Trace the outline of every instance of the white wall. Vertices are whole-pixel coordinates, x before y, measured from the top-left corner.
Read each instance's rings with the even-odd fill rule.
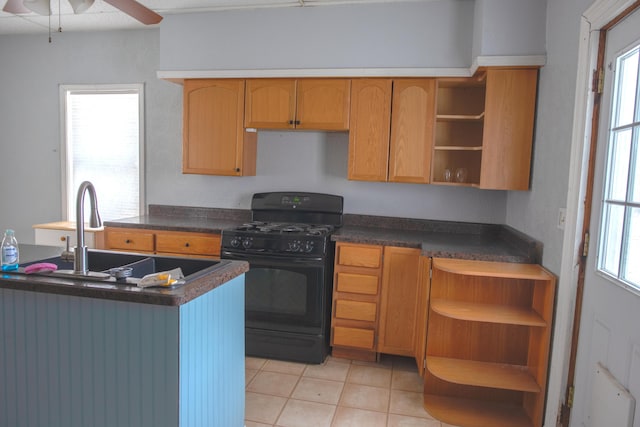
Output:
[[[0,36],[0,156],[2,163],[0,170],[0,228],[15,228],[18,241],[26,243],[33,242],[32,224],[62,220],[59,107],[59,84],[129,83],[145,83],[148,109],[146,114],[148,147],[152,147],[164,137],[161,124],[168,118],[173,119],[179,106],[174,104],[173,112],[168,106],[167,97],[174,85],[156,79],[158,56],[158,31],[135,31],[83,33],[54,33],[53,43],[49,44],[46,28],[38,35]]]
[[[563,232],[556,227],[560,208],[566,206],[567,191],[576,81],[580,15],[592,4],[592,0],[554,0],[548,2],[547,21],[547,64],[541,69],[538,93],[538,103],[531,187],[531,192],[509,192],[507,206],[507,223],[544,243],[543,263],[554,272],[559,273],[562,250]]]
[[[473,57],[482,56],[529,55],[545,55],[545,40],[546,0],[475,0],[473,48]]]
[[[473,0],[439,0],[438,1],[359,5],[343,5],[326,7],[283,8],[226,11],[210,13],[165,16],[160,29],[160,70],[274,69],[412,67],[468,67],[471,56],[471,45],[473,25]]]

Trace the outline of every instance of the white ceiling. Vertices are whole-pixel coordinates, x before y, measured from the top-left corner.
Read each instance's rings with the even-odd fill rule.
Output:
[[[7,0],[0,0],[0,35],[7,34],[48,33],[49,29],[55,32],[60,26],[63,31],[93,31],[123,29],[139,29],[153,27],[144,25],[119,10],[100,0],[96,0],[89,10],[79,15],[74,14],[68,0],[51,0],[52,17],[42,16],[35,13],[12,15],[1,10]],[[142,4],[163,16],[170,14],[202,12],[244,8],[288,7],[308,7],[338,4],[388,3],[402,1],[433,1],[431,0],[137,0]]]

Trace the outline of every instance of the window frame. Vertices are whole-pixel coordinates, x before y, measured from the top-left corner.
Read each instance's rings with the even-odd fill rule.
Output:
[[[127,84],[59,84],[60,119],[60,137],[61,185],[61,212],[65,221],[71,221],[70,217],[75,217],[75,209],[69,207],[75,205],[76,194],[74,190],[69,195],[68,180],[70,173],[70,165],[68,161],[67,138],[67,96],[68,92],[105,93],[138,93],[138,119],[139,177],[139,214],[144,215],[146,204],[146,192],[145,171],[146,167],[145,152],[145,103],[144,83],[131,83]],[[74,203],[69,203],[69,197],[73,198]]]

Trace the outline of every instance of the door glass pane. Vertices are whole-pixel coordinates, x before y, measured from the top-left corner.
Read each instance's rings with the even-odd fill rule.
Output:
[[[626,129],[621,131],[614,131],[613,135],[613,139],[611,147],[611,157],[609,167],[609,184],[606,198],[610,200],[625,201],[627,193],[627,183],[629,166],[632,129]]]
[[[615,276],[618,276],[620,258],[620,254],[624,220],[624,206],[608,204],[604,204],[605,214],[604,228],[602,241],[603,258],[602,256],[600,268],[605,271]]]
[[[623,278],[628,281],[636,284],[640,283],[640,265],[638,261],[640,260],[640,208],[631,208],[630,215],[630,220],[628,230],[628,237],[624,259],[625,270],[623,274]]]
[[[633,157],[632,179],[631,180],[632,184],[631,195],[631,201],[635,203],[640,203],[640,125],[636,127],[634,133],[634,144],[632,157]]]
[[[617,110],[617,118],[615,121],[615,127],[632,123],[634,120],[634,113],[636,102],[636,93],[638,77],[638,52],[637,49],[620,58],[619,67],[619,80]]]

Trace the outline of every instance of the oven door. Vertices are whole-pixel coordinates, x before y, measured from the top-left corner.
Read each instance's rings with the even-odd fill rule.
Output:
[[[250,269],[245,275],[245,328],[318,335],[323,333],[325,320],[323,314],[327,310],[326,289],[327,271],[323,259],[301,259],[271,255],[236,253],[224,251],[221,257],[227,259],[249,261]]]

